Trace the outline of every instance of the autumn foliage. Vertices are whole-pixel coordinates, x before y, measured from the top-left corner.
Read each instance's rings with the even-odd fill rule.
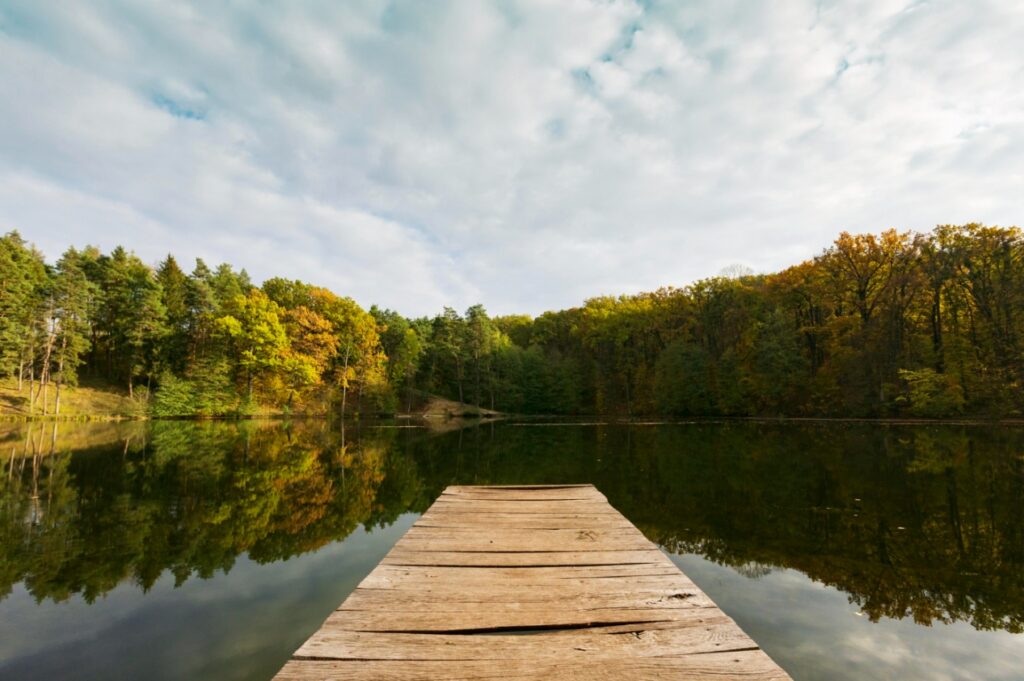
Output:
[[[1024,240],[1019,229],[971,225],[938,227],[927,235],[891,230],[877,235],[844,233],[816,258],[774,274],[725,276],[642,294],[591,299],[578,307],[531,317],[520,315],[491,318],[480,304],[462,314],[448,307],[433,318],[409,319],[392,310],[364,309],[351,300],[310,284],[274,278],[255,288],[246,273],[224,265],[212,270],[201,261],[186,275],[171,255],[154,270],[120,247],[105,255],[94,248],[70,249],[54,267],[14,232],[0,239],[0,370],[16,380],[30,415],[59,412],[59,391],[88,375],[119,383],[134,396],[141,385],[140,408],[162,416],[245,413],[269,406],[294,413],[376,413],[410,410],[422,394],[434,393],[472,405],[514,413],[698,416],[1014,416],[1024,411]]]

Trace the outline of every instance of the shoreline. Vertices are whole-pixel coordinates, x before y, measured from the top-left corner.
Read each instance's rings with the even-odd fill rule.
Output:
[[[531,422],[548,422],[543,425],[630,425],[635,426],[690,425],[722,423],[838,424],[1003,426],[1024,426],[1024,417],[968,417],[933,419],[914,417],[849,417],[731,416],[677,417],[646,416],[624,417],[604,414],[554,415],[536,415],[495,413],[472,413],[403,413],[340,417],[336,415],[311,413],[293,414],[269,413],[264,414],[160,417],[105,414],[28,416],[18,414],[0,413],[0,423],[70,423],[153,422],[252,421],[330,421],[336,420],[374,422],[398,420],[462,421],[468,424],[500,421]]]

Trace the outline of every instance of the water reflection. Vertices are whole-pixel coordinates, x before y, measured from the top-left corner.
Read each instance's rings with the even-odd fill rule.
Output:
[[[9,458],[0,504],[0,541],[4,558],[0,573],[0,594],[5,594],[20,580],[37,600],[61,600],[80,593],[88,603],[128,578],[147,590],[166,569],[179,585],[192,576],[209,577],[219,570],[227,572],[243,551],[258,563],[282,560],[348,536],[356,527],[390,524],[404,511],[425,501],[410,457],[390,451],[394,439],[384,431],[355,442],[322,425],[297,428],[264,423],[160,423],[110,444],[81,448],[60,445],[55,423],[27,429],[21,455]]]
[[[179,586],[194,578],[230,577],[237,561],[271,565],[345,539],[356,529],[389,527],[401,514],[422,512],[447,484],[592,482],[651,538],[676,554],[696,554],[709,563],[731,567],[749,583],[786,568],[842,592],[868,620],[905,619],[922,624],[962,622],[978,630],[1024,631],[1024,433],[1020,429],[959,426],[720,424],[543,427],[532,424],[490,424],[438,435],[422,429],[361,427],[344,432],[325,423],[162,423],[89,426],[38,424],[0,434],[0,452],[7,453],[0,490],[0,598],[22,588],[38,602],[62,602],[74,596],[90,603],[127,581],[148,591],[163,578]]]

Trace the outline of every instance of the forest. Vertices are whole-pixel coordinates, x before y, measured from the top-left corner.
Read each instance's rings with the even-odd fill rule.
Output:
[[[22,416],[60,415],[62,394],[84,382],[125,390],[139,416],[174,417],[273,413],[356,416],[407,412],[427,393],[477,406],[515,414],[696,417],[721,416],[991,418],[1020,416],[1024,407],[1024,242],[1020,229],[969,224],[940,226],[928,233],[842,234],[815,258],[773,274],[738,273],[647,293],[589,299],[579,307],[537,315],[490,316],[482,304],[461,312],[448,307],[433,317],[408,318],[393,310],[361,307],[352,299],[307,282],[272,277],[257,287],[244,270],[227,264],[211,267],[199,259],[188,273],[172,255],[152,266],[121,246],[106,254],[94,247],[70,248],[53,264],[15,231],[0,237],[0,375],[18,396]]]

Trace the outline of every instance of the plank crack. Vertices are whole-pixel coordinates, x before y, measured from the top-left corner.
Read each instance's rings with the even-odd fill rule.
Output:
[[[598,630],[605,628],[654,624],[671,622],[671,619],[649,619],[632,621],[601,621],[559,624],[550,624],[503,626],[499,625],[484,627],[424,630],[420,629],[360,629],[362,633],[435,635],[445,635],[464,636],[505,634],[510,635],[546,635],[565,631],[588,630]]]
[[[705,651],[695,651],[687,654],[691,655],[703,655],[712,654],[731,653],[740,652],[759,651],[762,649],[757,646],[747,646],[745,647],[731,647]]]

